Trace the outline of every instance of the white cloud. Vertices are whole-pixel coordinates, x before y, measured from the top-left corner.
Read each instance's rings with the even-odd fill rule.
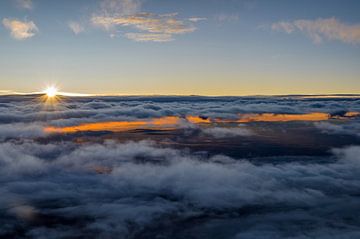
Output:
[[[320,18],[315,20],[297,20],[290,22],[283,21],[272,24],[272,30],[285,32],[289,34],[296,32],[300,32],[306,35],[315,43],[321,43],[324,39],[329,40],[336,40],[341,41],[345,43],[356,44],[360,44],[360,24],[350,24],[344,23],[335,18],[330,18],[324,19]]]
[[[77,35],[78,34],[84,32],[85,29],[84,28],[81,24],[77,22],[72,21],[68,23],[68,25],[72,32]]]
[[[38,32],[38,28],[37,27],[33,21],[21,21],[16,19],[12,19],[4,18],[2,22],[5,27],[10,30],[11,34],[12,37],[18,40],[22,40],[27,39],[32,37]]]

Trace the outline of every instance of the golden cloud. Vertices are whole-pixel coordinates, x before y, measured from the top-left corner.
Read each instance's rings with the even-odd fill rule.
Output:
[[[37,27],[33,21],[21,21],[16,19],[12,19],[4,18],[2,22],[5,27],[10,30],[11,34],[12,37],[18,40],[22,40],[33,37],[38,31]]]

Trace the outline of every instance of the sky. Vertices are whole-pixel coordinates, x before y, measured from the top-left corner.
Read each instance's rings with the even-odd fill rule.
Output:
[[[55,1],[43,0],[1,0],[0,8],[0,93],[17,92],[38,92],[50,85],[55,85],[62,91],[69,92],[101,94],[148,95],[246,95],[309,94],[360,93],[360,5],[359,1],[342,0],[294,1],[277,0],[271,1],[249,0],[100,0]]]

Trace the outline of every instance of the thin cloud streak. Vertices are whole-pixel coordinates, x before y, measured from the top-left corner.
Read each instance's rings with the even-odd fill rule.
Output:
[[[351,25],[343,22],[335,18],[330,18],[324,19],[320,18],[315,20],[304,20],[304,19],[292,21],[292,22],[283,21],[272,24],[271,28],[275,31],[286,32],[284,33],[291,34],[297,32],[301,32],[310,38],[313,42],[317,44],[321,43],[325,40],[335,40],[350,44],[360,44],[360,24],[355,24]]]

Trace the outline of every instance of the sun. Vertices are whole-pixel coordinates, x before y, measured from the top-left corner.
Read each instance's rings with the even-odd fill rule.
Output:
[[[50,88],[49,86],[46,90],[45,88],[44,94],[45,93],[47,97],[52,98],[56,96],[57,96],[58,92],[58,89],[56,87],[52,86]]]

